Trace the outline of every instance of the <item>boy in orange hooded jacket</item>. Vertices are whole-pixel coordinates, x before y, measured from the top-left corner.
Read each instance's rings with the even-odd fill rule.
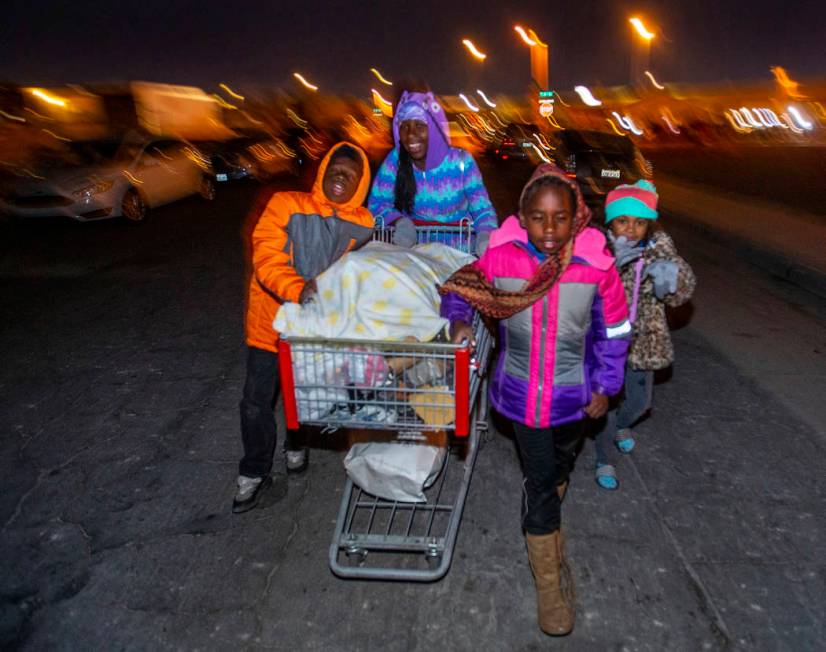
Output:
[[[273,321],[280,305],[287,301],[306,303],[316,291],[315,277],[350,250],[357,248],[370,239],[374,224],[372,214],[362,206],[370,185],[369,163],[363,150],[354,145],[342,142],[334,146],[323,159],[311,192],[281,192],[273,195],[263,212],[252,234],[252,275],[249,288],[246,324],[247,372],[240,408],[244,455],[240,462],[233,513],[242,513],[255,507],[263,493],[275,483],[273,502],[286,494],[285,456],[279,456],[273,469],[277,437],[274,408],[279,388],[277,353],[278,334],[273,328]]]

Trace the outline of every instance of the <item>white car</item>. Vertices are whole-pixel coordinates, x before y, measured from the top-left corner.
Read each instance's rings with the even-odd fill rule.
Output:
[[[80,221],[91,221],[121,216],[135,222],[143,222],[148,210],[197,193],[209,201],[215,197],[214,179],[209,161],[194,147],[183,142],[169,139],[144,141],[131,138],[122,142],[106,141],[81,141],[68,143],[65,151],[35,166],[35,171],[26,177],[19,177],[5,187],[0,198],[0,209],[17,218],[64,216]]]

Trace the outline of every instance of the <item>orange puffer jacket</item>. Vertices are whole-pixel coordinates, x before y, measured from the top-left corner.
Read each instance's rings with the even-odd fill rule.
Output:
[[[360,246],[370,239],[374,224],[372,214],[362,206],[370,185],[370,167],[366,156],[360,148],[349,143],[338,143],[327,153],[321,164],[311,192],[282,192],[274,194],[262,213],[252,234],[252,276],[250,280],[246,321],[246,342],[250,346],[275,352],[278,336],[273,327],[273,321],[280,304],[286,301],[297,302],[305,283],[314,278],[347,252]],[[344,144],[348,144],[360,153],[364,171],[355,194],[348,202],[341,204],[330,201],[324,194],[322,186],[323,177],[333,152]]]

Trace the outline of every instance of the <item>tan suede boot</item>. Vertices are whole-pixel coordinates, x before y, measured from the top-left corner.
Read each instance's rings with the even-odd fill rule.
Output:
[[[564,636],[572,631],[575,619],[575,594],[572,574],[563,554],[561,531],[559,530],[547,535],[536,535],[526,534],[526,538],[530,563],[534,576],[537,590],[537,601],[538,623],[544,633],[554,636]]]

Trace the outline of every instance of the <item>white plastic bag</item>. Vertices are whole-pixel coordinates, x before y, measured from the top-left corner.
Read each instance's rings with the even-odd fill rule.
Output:
[[[434,483],[445,462],[446,448],[442,447],[398,442],[370,442],[354,444],[344,459],[344,465],[348,475],[354,483],[366,492],[385,499],[406,502],[427,502],[423,491]]]

